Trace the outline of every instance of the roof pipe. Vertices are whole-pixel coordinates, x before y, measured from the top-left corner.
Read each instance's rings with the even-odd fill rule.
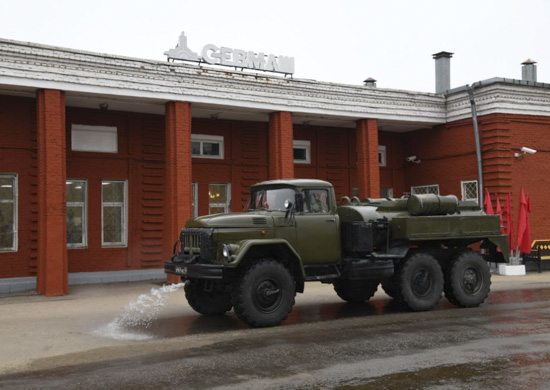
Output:
[[[484,184],[483,179],[482,156],[477,116],[477,112],[474,97],[474,87],[466,84],[467,93],[468,91],[471,106],[472,118],[476,151],[479,187],[478,192],[479,197],[480,207],[483,211],[484,203]]]

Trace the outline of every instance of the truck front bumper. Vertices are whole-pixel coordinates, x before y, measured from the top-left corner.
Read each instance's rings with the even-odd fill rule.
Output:
[[[164,266],[165,273],[181,276],[184,279],[206,279],[221,280],[223,277],[223,273],[224,267],[220,265],[196,263],[190,263],[167,261]]]

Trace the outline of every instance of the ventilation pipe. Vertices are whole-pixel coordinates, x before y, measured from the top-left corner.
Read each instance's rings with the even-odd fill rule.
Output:
[[[450,60],[452,57],[453,53],[443,51],[432,55],[435,62],[435,93],[441,94],[450,89]]]
[[[531,59],[528,59],[522,63],[522,81],[535,82],[537,81],[537,71],[536,64],[537,62]]]

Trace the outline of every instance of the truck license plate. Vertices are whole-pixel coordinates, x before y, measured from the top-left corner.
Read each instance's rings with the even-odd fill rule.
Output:
[[[176,273],[184,275],[188,274],[187,273],[187,267],[176,267],[175,269]]]

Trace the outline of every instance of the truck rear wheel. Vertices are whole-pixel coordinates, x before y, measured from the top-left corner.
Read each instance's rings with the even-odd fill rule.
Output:
[[[215,315],[221,315],[231,310],[232,306],[230,294],[226,292],[218,284],[214,284],[208,291],[203,280],[190,280],[185,283],[184,289],[186,298],[190,306],[197,312],[201,314],[210,316]]]
[[[476,307],[483,303],[489,293],[491,284],[489,267],[487,263],[479,253],[473,251],[469,251],[463,253],[456,258],[448,269],[445,276],[445,285],[444,287],[445,295],[450,302],[459,307]]]
[[[378,287],[378,282],[367,281],[363,280],[349,280],[345,279],[334,282],[334,289],[339,297],[345,301],[352,303],[363,303],[371,298],[375,293]]]
[[[293,277],[290,272],[283,264],[271,259],[264,259],[254,264],[243,274],[238,283],[233,295],[233,301],[234,311],[241,320],[253,327],[267,327],[279,325],[290,313],[295,302],[296,289]]]
[[[406,260],[406,262],[399,268],[397,276],[398,287],[395,292],[395,297],[404,308],[411,311],[424,311],[431,310],[437,304],[441,297],[443,289],[444,279],[440,265],[434,257],[425,253],[417,253]]]

